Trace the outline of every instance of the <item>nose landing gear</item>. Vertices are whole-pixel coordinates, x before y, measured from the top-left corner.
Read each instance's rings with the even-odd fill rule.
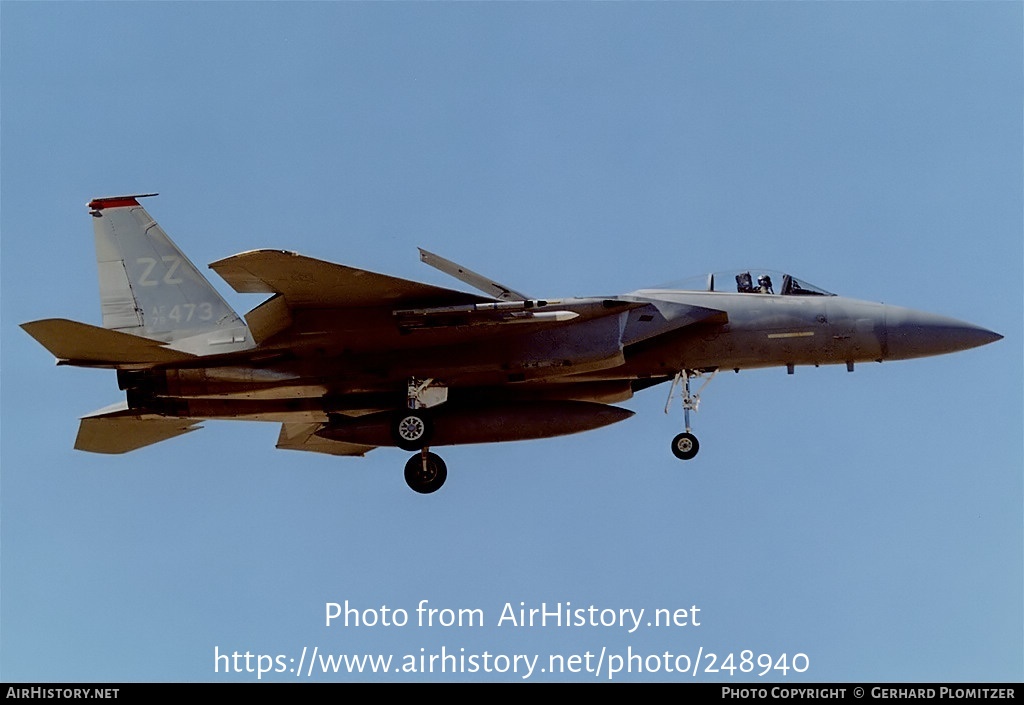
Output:
[[[695,457],[699,450],[699,443],[695,435],[691,433],[690,418],[690,410],[696,412],[699,406],[700,394],[717,373],[717,368],[709,373],[695,370],[684,369],[677,373],[670,389],[664,412],[669,414],[669,408],[678,386],[682,383],[683,389],[681,398],[684,415],[685,431],[675,436],[672,441],[671,446],[672,453],[680,460],[689,460]],[[691,393],[690,384],[690,378],[705,378],[703,383],[696,393]]]
[[[687,460],[691,459],[697,455],[699,448],[699,444],[697,438],[692,434],[688,432],[677,434],[673,439],[672,444],[672,451],[676,458],[683,460]]]

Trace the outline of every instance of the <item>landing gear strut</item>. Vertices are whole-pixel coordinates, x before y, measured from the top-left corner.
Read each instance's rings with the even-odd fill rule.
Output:
[[[675,436],[671,444],[671,449],[676,458],[683,460],[689,460],[695,457],[699,450],[699,443],[695,435],[691,433],[690,416],[690,410],[696,412],[699,406],[700,394],[717,373],[717,369],[710,372],[696,393],[691,393],[690,386],[690,378],[703,378],[707,373],[694,370],[682,369],[676,376],[670,389],[664,412],[668,413],[671,402],[677,388],[681,381],[683,386],[682,403],[684,414],[685,431]]]

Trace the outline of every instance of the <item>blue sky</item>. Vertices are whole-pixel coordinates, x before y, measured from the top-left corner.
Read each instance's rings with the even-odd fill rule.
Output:
[[[699,674],[619,673],[614,680],[819,681],[1020,681],[1024,676],[1024,445],[1022,415],[1022,6],[1018,3],[6,3],[0,4],[2,370],[0,678],[10,681],[251,681],[257,674],[215,671],[215,650],[300,658],[300,653],[408,655],[440,653],[540,656],[581,654],[702,656]],[[403,485],[404,452],[385,448],[356,460],[274,450],[276,425],[226,422],[120,457],[74,452],[77,417],[121,398],[110,372],[60,368],[17,324],[53,316],[100,324],[88,199],[151,190],[148,210],[199,266],[247,249],[273,247],[448,287],[454,283],[417,261],[419,245],[537,296],[610,295],[706,271],[762,266],[790,272],[834,292],[958,317],[1003,333],[995,345],[944,357],[859,367],[753,371],[716,377],[694,419],[702,454],[684,466],[668,452],[682,413],[662,414],[667,388],[648,389],[626,404],[637,416],[612,427],[568,438],[444,449],[450,480],[435,496],[417,496]],[[646,610],[700,607],[701,624],[682,627],[514,627],[497,623],[505,603]],[[807,654],[803,674],[707,673],[708,657],[753,654]],[[263,680],[518,680],[523,672],[400,673],[265,675]],[[346,601],[362,609],[405,609],[412,618],[405,627],[326,627],[325,603]],[[438,608],[481,610],[484,626],[429,628],[413,624],[421,599]],[[262,298],[236,294],[210,271],[211,279],[237,311],[252,309]],[[604,673],[532,673],[530,680],[608,680]]]

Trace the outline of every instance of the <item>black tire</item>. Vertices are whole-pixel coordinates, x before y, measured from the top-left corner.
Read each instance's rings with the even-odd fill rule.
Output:
[[[440,457],[433,453],[427,452],[425,460],[421,452],[414,455],[406,462],[404,474],[406,482],[411,489],[422,494],[427,494],[435,492],[442,487],[446,480],[447,474],[446,464]]]
[[[416,411],[406,411],[397,415],[392,426],[392,434],[397,446],[403,450],[416,451],[428,446],[432,435],[433,427],[430,419],[426,414]]]
[[[681,433],[674,437],[671,447],[674,455],[681,460],[689,460],[696,456],[699,450],[699,444],[697,438],[693,435],[689,433]]]

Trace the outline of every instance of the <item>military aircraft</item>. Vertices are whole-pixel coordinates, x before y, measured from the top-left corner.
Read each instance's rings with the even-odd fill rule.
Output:
[[[99,453],[123,453],[196,430],[207,418],[280,422],[277,448],[359,457],[381,445],[414,451],[404,469],[410,488],[424,494],[439,490],[448,475],[445,463],[430,447],[551,437],[598,428],[632,416],[633,412],[611,405],[659,383],[670,383],[669,404],[678,393],[684,414],[684,429],[671,441],[671,450],[681,461],[693,458],[700,448],[689,422],[704,387],[719,370],[831,364],[907,359],[959,351],[999,340],[1000,334],[958,320],[899,307],[839,297],[794,276],[758,270],[709,275],[686,289],[645,289],[610,297],[543,299],[522,293],[423,249],[421,260],[480,291],[483,295],[424,284],[276,250],[251,250],[209,265],[238,292],[272,295],[241,319],[139,203],[142,194],[91,200],[103,327],[57,318],[24,323],[22,327],[65,365],[114,369],[126,400],[83,416],[74,448]]]

